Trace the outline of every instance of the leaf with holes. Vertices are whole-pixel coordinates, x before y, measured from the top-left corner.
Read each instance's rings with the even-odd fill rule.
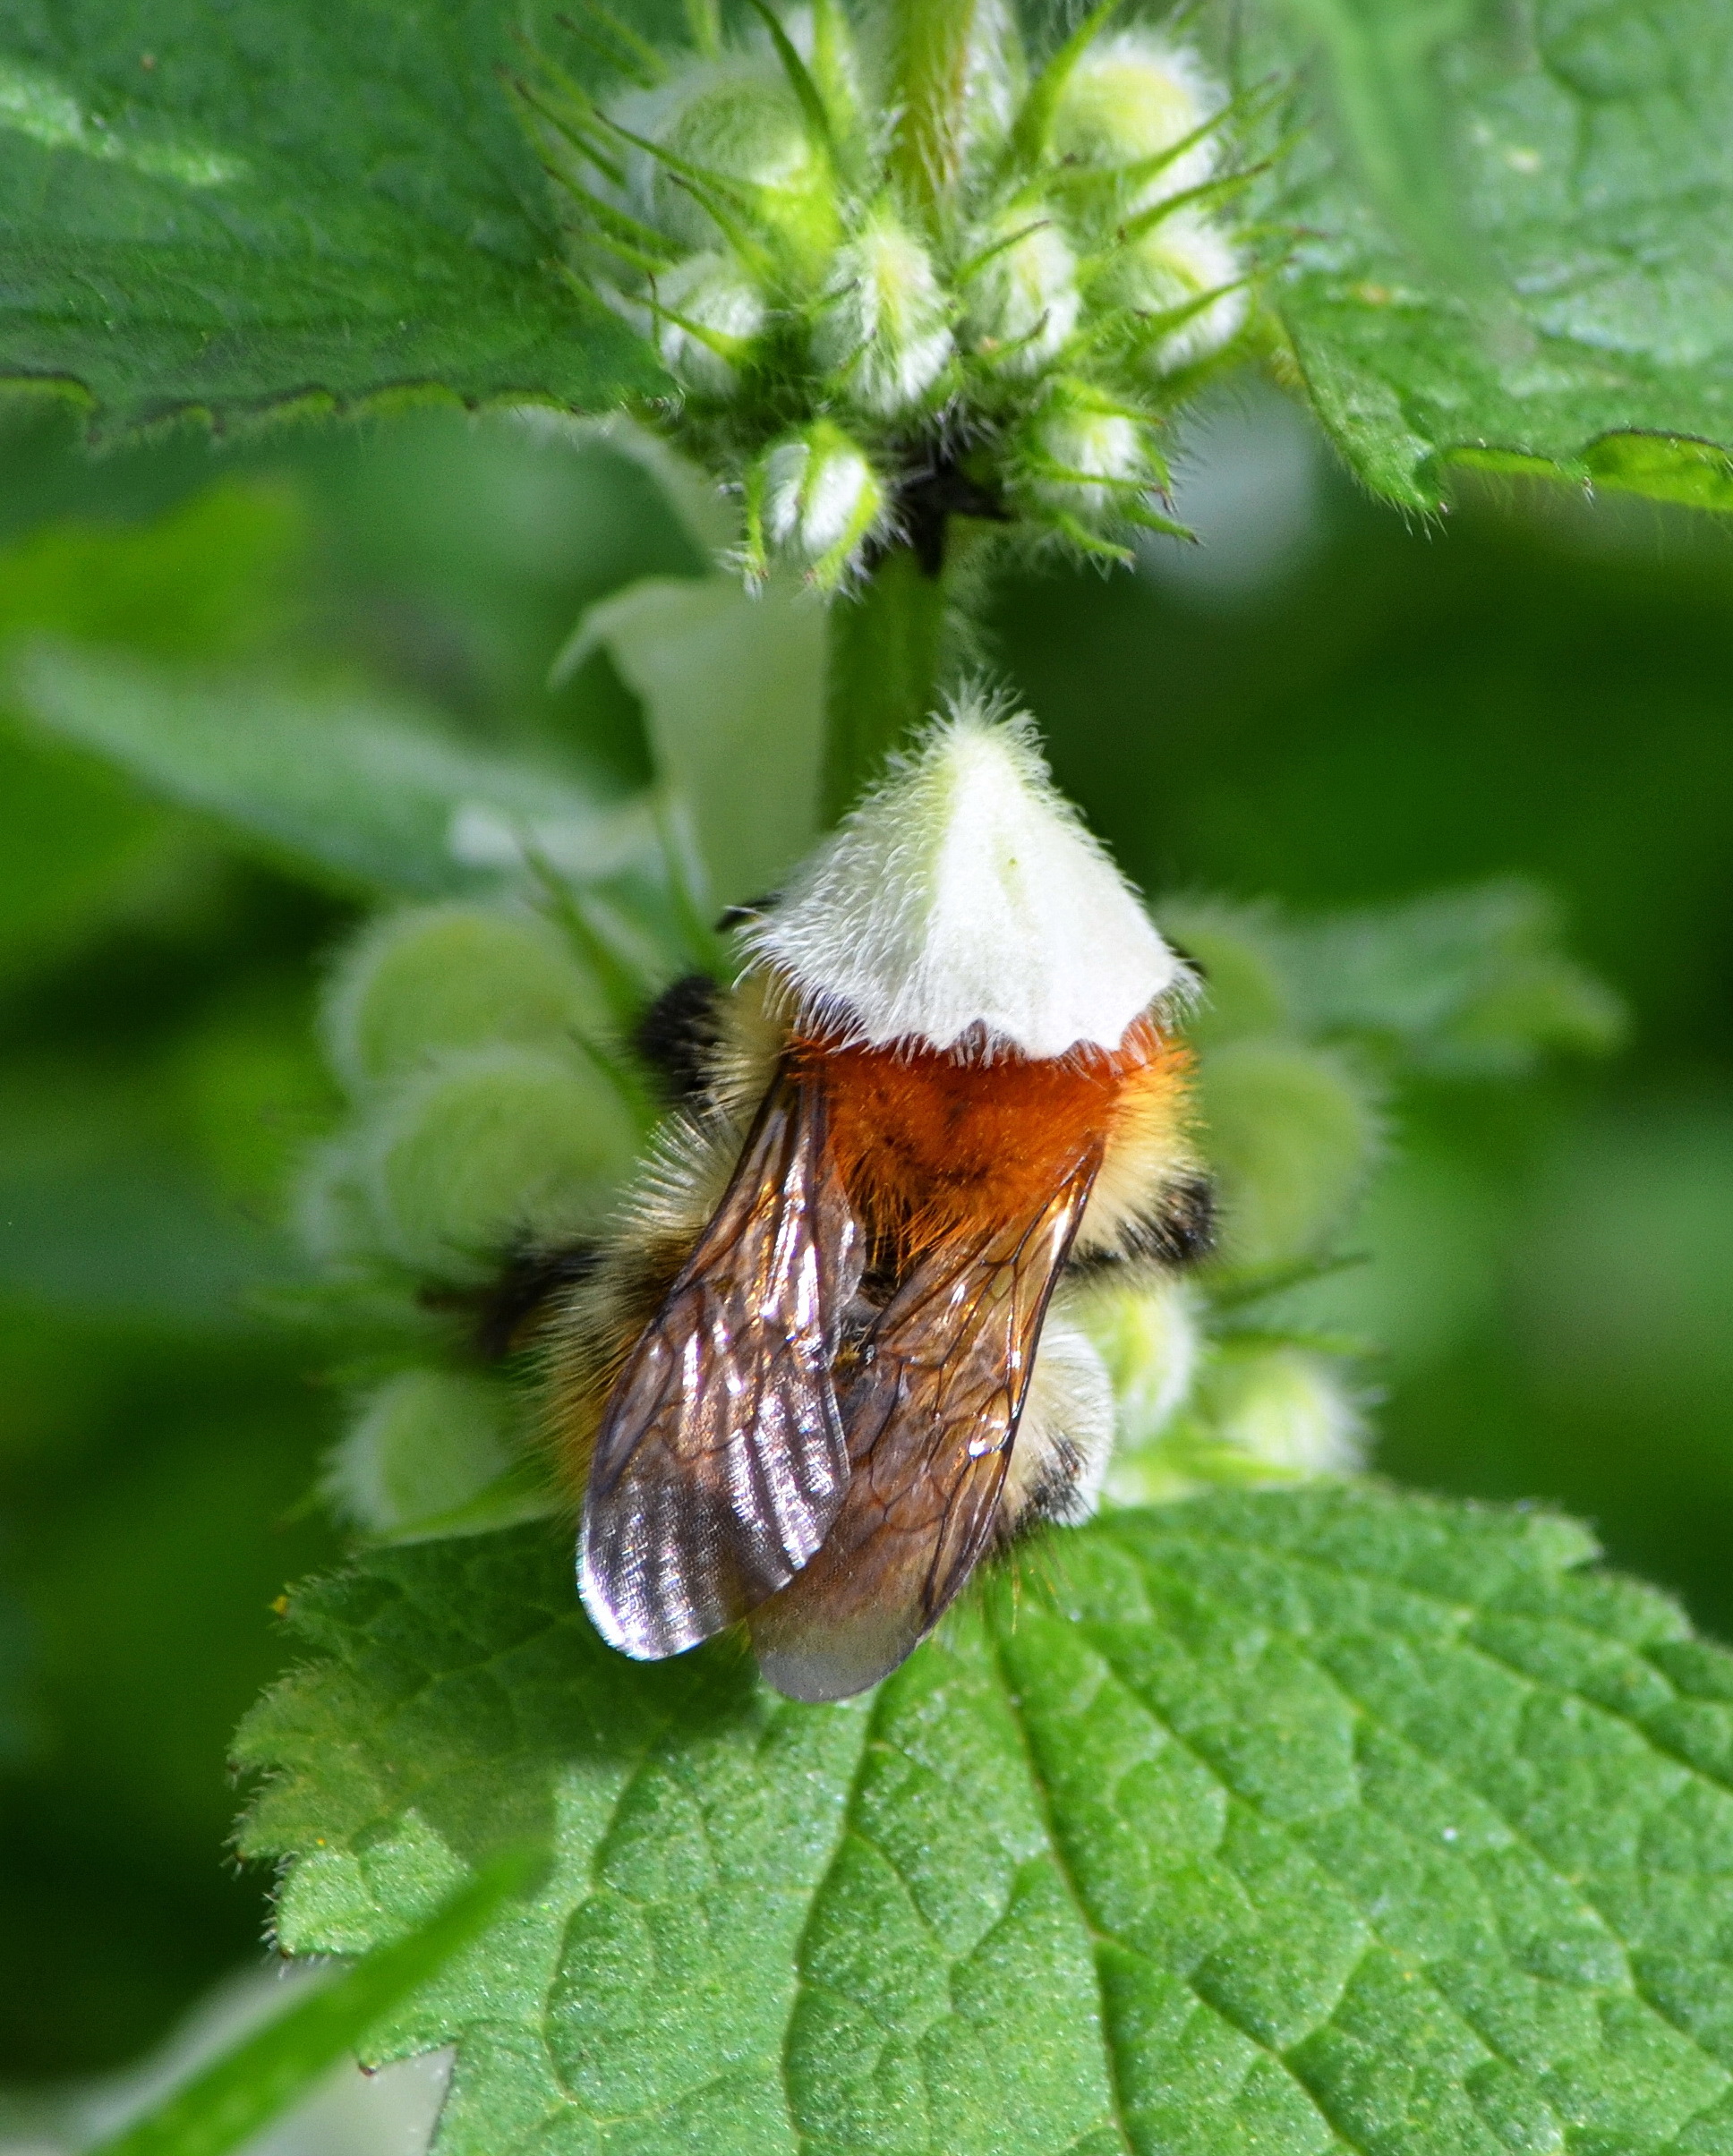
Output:
[[[0,0],[0,380],[47,380],[83,393],[101,425],[131,425],[194,407],[225,422],[286,402],[339,408],[431,388],[473,402],[530,397],[593,411],[664,379],[647,347],[558,275],[559,246],[544,182],[512,116],[499,78],[514,12],[491,0],[231,0],[215,14],[205,0]]]
[[[1344,152],[1332,158],[1324,135],[1303,142],[1289,163],[1276,219],[1302,235],[1278,302],[1319,414],[1362,479],[1383,494],[1421,510],[1438,507],[1452,464],[1544,472],[1707,508],[1733,509],[1733,13],[1717,0],[1527,0],[1494,11],[1461,0],[1285,0],[1252,19],[1247,72],[1293,65],[1315,38],[1327,64],[1312,72],[1340,122]]]
[[[1587,1534],[1562,1521],[1359,1488],[1208,1498],[1054,1537],[1014,1581],[1002,1574],[874,1696],[831,1709],[780,1700],[727,1644],[662,1666],[634,1666],[603,1648],[577,1611],[567,1551],[537,1529],[383,1552],[295,1598],[293,1621],[320,1659],[264,1700],[242,1732],[243,1762],[270,1770],[242,1837],[251,1856],[287,1855],[277,1930],[290,1951],[357,1954],[405,1933],[498,1846],[545,1835],[557,1853],[551,1879],[374,2038],[380,2057],[457,2045],[440,2156],[619,2151],[1025,2156],[1377,2151],[1380,2156],[1496,2156],[1513,2149],[1705,2155],[1733,2146],[1733,1975],[1725,1917],[1733,1857],[1733,1657],[1695,1640],[1670,1603],[1592,1568]]]

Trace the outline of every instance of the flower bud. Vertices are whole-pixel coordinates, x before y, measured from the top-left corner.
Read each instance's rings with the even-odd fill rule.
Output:
[[[1329,1357],[1302,1347],[1283,1346],[1246,1352],[1224,1352],[1212,1366],[1201,1390],[1199,1407],[1219,1441],[1282,1480],[1353,1472],[1362,1464],[1365,1439],[1364,1423],[1344,1384],[1339,1368]]]
[[[974,352],[1002,373],[1017,376],[1035,375],[1052,362],[1073,333],[1080,309],[1074,252],[1058,226],[1039,209],[1011,209],[981,234],[973,266],[964,272],[965,331]]]
[[[816,365],[838,377],[853,403],[879,418],[896,418],[918,405],[937,380],[953,354],[949,303],[926,247],[886,209],[882,208],[833,260],[826,296],[813,324],[812,350]]]
[[[364,1396],[353,1423],[327,1461],[320,1487],[345,1521],[372,1536],[397,1536],[468,1504],[514,1465],[515,1449],[510,1440],[511,1397],[502,1384],[488,1378],[428,1368],[403,1371]]]
[[[627,1104],[603,1074],[575,1053],[503,1044],[444,1057],[388,1095],[371,1120],[361,1144],[363,1175],[380,1248],[406,1266],[440,1277],[470,1279],[484,1275],[503,1248],[518,1240],[565,1240],[596,1228],[634,1161],[636,1132]]]
[[[756,197],[753,217],[765,231],[790,242],[803,256],[832,236],[836,217],[832,175],[823,149],[815,141],[798,99],[773,55],[756,54],[695,63],[656,89],[622,99],[614,109],[621,124],[670,153],[666,161],[641,149],[631,159],[632,189],[641,215],[684,246],[708,251],[726,236],[706,206],[702,175],[745,184]]]
[[[1115,401],[1082,382],[1068,381],[1059,384],[1031,419],[1021,457],[1028,492],[1039,507],[1092,528],[1114,525],[1139,505],[1141,495],[1157,482],[1157,470],[1151,453],[1148,424]]]
[[[1113,1384],[1120,1444],[1131,1452],[1157,1440],[1190,1393],[1201,1340],[1191,1291],[1181,1283],[1165,1281],[1105,1291],[1085,1300],[1075,1314],[1103,1359]]]
[[[607,1023],[600,990],[585,974],[558,931],[539,915],[481,905],[445,904],[399,911],[377,920],[345,950],[329,981],[320,1014],[327,1048],[334,1070],[352,1094],[361,1095],[443,1052],[495,1042],[563,1043]]]
[[[761,334],[768,316],[764,299],[755,280],[730,256],[708,251],[689,257],[656,279],[653,290],[655,344],[666,366],[688,388],[720,400],[732,396],[739,385],[738,368],[744,348]]]
[[[1051,138],[1060,160],[1103,171],[1142,165],[1163,157],[1195,132],[1224,101],[1192,54],[1135,28],[1097,39],[1071,69],[1055,105]],[[1131,182],[1117,199],[1119,209],[1141,208],[1208,180],[1217,156],[1214,138],[1208,134],[1151,175]]]
[[[1157,374],[1171,373],[1215,355],[1243,328],[1249,307],[1242,265],[1234,248],[1219,228],[1204,217],[1178,210],[1116,251],[1097,288],[1098,297],[1135,315],[1147,327],[1139,343],[1141,355]]]
[[[797,561],[820,588],[833,589],[882,519],[886,508],[886,491],[864,452],[851,438],[829,422],[817,421],[800,435],[775,445],[763,460],[749,488],[748,516],[755,540],[751,550],[761,560],[766,545]]]
[[[1208,1155],[1220,1179],[1224,1255],[1234,1265],[1256,1268],[1284,1265],[1314,1255],[1359,1191],[1379,1140],[1378,1119],[1364,1086],[1342,1059],[1289,1039],[1241,1038],[1204,1054],[1199,1068],[1199,1101]]]

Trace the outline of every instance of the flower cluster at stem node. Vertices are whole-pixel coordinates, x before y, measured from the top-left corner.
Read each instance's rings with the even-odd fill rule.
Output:
[[[1165,413],[1245,337],[1252,315],[1247,255],[1223,217],[1241,182],[1228,149],[1238,112],[1189,50],[1146,26],[1110,28],[1106,6],[1034,67],[1006,8],[935,8],[931,21],[893,0],[845,13],[839,0],[778,13],[754,0],[761,21],[744,41],[673,56],[643,46],[598,9],[588,42],[610,48],[622,82],[595,96],[545,55],[515,88],[566,217],[570,272],[645,332],[679,387],[657,423],[747,502],[743,568],[755,580],[785,560],[826,592],[841,587],[905,533],[904,499],[939,474],[953,475],[993,516],[1083,554],[1122,558],[1137,527],[1182,530],[1157,509],[1167,479],[1157,436]]]

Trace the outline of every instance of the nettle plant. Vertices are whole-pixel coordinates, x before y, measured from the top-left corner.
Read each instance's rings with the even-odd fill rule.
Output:
[[[302,1666],[252,1714],[237,1757],[262,1775],[239,1846],[283,1866],[273,1922],[285,1953],[359,1957],[352,1971],[138,2129],[152,2150],[228,2146],[346,2044],[371,2060],[454,2047],[443,2152],[586,2150],[1695,2152],[1733,2146],[1733,2017],[1722,1885],[1733,1871],[1733,1666],[1659,1596],[1597,1571],[1588,1535],[1559,1518],[1440,1503],[1360,1479],[1374,1381],[1322,1300],[1405,1071],[1498,1073],[1613,1037],[1617,1009],[1565,956],[1535,895],[1502,886],[1321,923],[1190,896],[1156,905],[1164,942],[1043,779],[1035,737],[984,713],[998,688],[973,625],[995,562],[1034,549],[1101,565],[1185,537],[1164,490],[1179,409],[1209,379],[1252,363],[1305,401],[1370,489],[1430,516],[1464,464],[1733,507],[1729,287],[1708,276],[1732,214],[1733,19],[1696,4],[1218,7],[1074,14],[972,0],[584,8],[570,20],[491,0],[245,0],[213,36],[207,9],[0,0],[0,371],[85,397],[95,430],[386,408],[415,394],[535,408],[551,457],[580,417],[659,475],[712,567],[618,592],[585,616],[556,668],[604,651],[641,702],[660,779],[642,800],[603,807],[569,769],[476,747],[413,707],[295,680],[198,677],[62,643],[16,656],[14,694],[42,724],[382,900],[331,967],[321,1022],[346,1115],[307,1162],[293,1206],[352,1410],[324,1490],[358,1538],[352,1568],[288,1598]],[[1049,1529],[988,1564],[883,1683],[815,1704],[770,1689],[732,1632],[689,1653],[636,1660],[598,1636],[573,1581],[574,1499],[541,1444],[551,1308],[581,1311],[646,1169],[718,1200],[752,1111],[717,1092],[717,996],[767,966],[799,1001],[754,1007],[761,1027],[845,1014],[869,1046],[913,1038],[976,1077],[1122,1056],[1148,1002],[1162,1052],[1196,1065],[1164,1160],[1214,1177],[1218,1240],[1187,1232],[1063,1277],[1048,1348],[1098,1441]],[[713,1161],[669,1147],[666,1092],[710,1086]],[[701,1535],[711,1630],[755,1605]],[[685,1641],[627,1622],[604,1585],[590,1601],[636,1655]],[[845,857],[865,913],[800,914]],[[627,1506],[615,1580],[654,1570]],[[824,1150],[788,1111],[802,1173]]]

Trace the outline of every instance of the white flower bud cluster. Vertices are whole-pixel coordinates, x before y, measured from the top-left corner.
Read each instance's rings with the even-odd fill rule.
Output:
[[[764,22],[735,47],[672,58],[612,32],[627,83],[592,96],[549,61],[516,90],[567,217],[574,272],[650,337],[681,393],[655,415],[683,447],[747,498],[748,575],[786,558],[822,589],[835,590],[909,527],[919,489],[942,475],[982,513],[1093,552],[1116,554],[1138,524],[1174,529],[1151,506],[1165,482],[1157,432],[1165,413],[1244,332],[1251,315],[1247,260],[1220,216],[1237,178],[1225,166],[1232,108],[1192,54],[1145,27],[1106,30],[1099,13],[1042,64],[1031,65],[1009,8],[982,7],[951,98],[929,109],[898,74],[897,40],[866,0],[823,0],[781,15],[754,0]]]

